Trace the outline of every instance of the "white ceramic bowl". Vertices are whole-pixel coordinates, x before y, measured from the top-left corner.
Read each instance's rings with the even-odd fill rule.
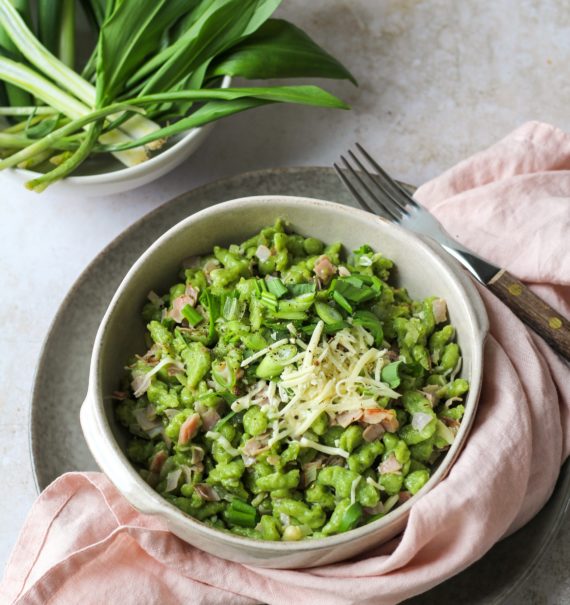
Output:
[[[316,566],[347,558],[390,539],[403,530],[411,507],[443,478],[465,441],[473,421],[481,385],[483,346],[488,327],[486,314],[476,289],[464,272],[439,249],[394,225],[360,210],[320,200],[279,196],[260,196],[231,201],[206,209],[180,222],[155,242],[136,262],[119,287],[103,319],[95,341],[90,371],[89,389],[81,410],[81,424],[89,447],[99,466],[133,506],[142,512],[161,516],[176,535],[209,553],[246,564],[279,568]],[[471,387],[465,403],[466,411],[455,441],[438,468],[423,489],[407,502],[380,520],[342,534],[321,539],[292,542],[267,542],[254,540],[213,529],[186,515],[165,500],[142,480],[124,454],[125,435],[114,419],[110,395],[119,384],[126,358],[144,350],[144,323],[139,314],[149,290],[162,291],[174,283],[182,259],[211,250],[214,244],[225,245],[242,241],[273,222],[278,216],[287,220],[295,231],[320,238],[326,242],[342,241],[350,251],[366,242],[396,262],[398,280],[416,298],[437,295],[445,298],[463,355],[463,376],[470,380]]]
[[[111,158],[107,161],[96,166],[93,174],[67,177],[49,187],[49,191],[86,197],[92,197],[116,194],[137,188],[155,180],[173,170],[195,152],[211,131],[216,123],[211,123],[204,126],[192,129],[183,135],[173,138],[162,151],[143,163],[130,167],[116,168],[117,161]],[[29,181],[41,175],[31,170],[15,169],[5,170],[5,174],[22,186]],[[227,76],[222,79],[221,88],[229,88],[231,81],[231,77]]]

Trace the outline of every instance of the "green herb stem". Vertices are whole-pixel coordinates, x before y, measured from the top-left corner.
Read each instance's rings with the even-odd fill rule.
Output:
[[[91,149],[96,142],[101,129],[101,122],[95,122],[89,126],[87,133],[78,149],[67,159],[54,169],[46,174],[41,176],[26,183],[26,187],[31,190],[39,193],[46,189],[52,183],[71,174],[77,167],[83,163],[90,153]]]
[[[59,40],[58,56],[64,64],[73,69],[75,60],[75,0],[63,0],[61,28]]]

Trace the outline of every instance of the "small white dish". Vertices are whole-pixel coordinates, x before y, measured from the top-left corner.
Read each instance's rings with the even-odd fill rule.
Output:
[[[143,163],[130,167],[117,168],[117,161],[110,157],[95,168],[94,174],[68,177],[50,186],[49,191],[57,193],[70,194],[85,197],[93,197],[117,194],[137,188],[156,180],[171,171],[182,163],[196,151],[214,127],[216,123],[211,123],[204,126],[192,129],[185,134],[173,138],[162,151]],[[40,173],[29,170],[19,169],[9,169],[3,173],[10,178],[20,186],[33,179],[39,177]],[[231,77],[227,76],[222,80],[221,88],[229,88],[231,81]]]

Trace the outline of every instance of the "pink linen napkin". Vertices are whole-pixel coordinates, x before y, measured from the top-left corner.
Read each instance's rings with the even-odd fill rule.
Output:
[[[331,605],[361,604],[390,605],[424,591],[464,569],[487,552],[495,542],[522,526],[540,510],[552,492],[560,467],[570,451],[570,372],[568,366],[491,294],[480,288],[490,318],[491,333],[486,346],[484,383],[476,422],[467,444],[447,478],[414,506],[403,536],[351,561],[307,570],[267,570],[227,562],[197,550],[170,534],[159,519],[137,513],[118,493],[106,478],[98,473],[70,473],[59,478],[40,495],[30,513],[6,569],[0,593],[2,603],[32,604],[117,603],[125,605],[145,603],[249,605],[253,603]],[[570,135],[546,124],[528,123],[489,149],[471,157],[419,189],[417,196],[461,242],[531,285],[536,292],[566,316],[570,316]]]

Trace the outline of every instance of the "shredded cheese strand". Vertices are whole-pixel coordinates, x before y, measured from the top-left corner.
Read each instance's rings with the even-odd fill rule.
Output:
[[[348,459],[350,453],[340,448],[327,446],[318,443],[314,441],[304,437],[302,437],[299,442],[301,447],[309,447],[318,451],[331,455],[338,455]]]
[[[240,455],[239,451],[233,447],[226,437],[217,432],[211,431],[206,432],[206,438],[215,439],[225,451],[233,457],[236,457]]]
[[[362,476],[359,476],[355,479],[354,479],[351,485],[350,498],[351,504],[355,504],[356,500],[356,490],[358,485],[362,478]]]
[[[289,338],[284,338],[255,353],[241,362],[240,367],[245,367],[257,359],[265,355],[269,352],[285,344],[289,343]]]

